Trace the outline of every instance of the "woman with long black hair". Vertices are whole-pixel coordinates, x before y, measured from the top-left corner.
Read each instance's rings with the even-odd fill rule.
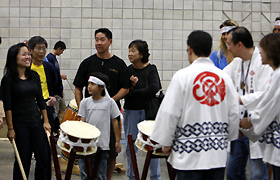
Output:
[[[38,74],[34,71],[30,70],[31,56],[26,45],[23,43],[18,43],[18,44],[11,46],[8,51],[4,73],[4,77],[2,78],[1,85],[3,97],[4,108],[7,121],[8,131],[7,136],[11,142],[15,140],[19,153],[25,173],[28,177],[30,168],[32,152],[34,152],[36,161],[35,178],[39,180],[51,179],[51,173],[46,171],[48,166],[51,166],[50,162],[50,150],[46,134],[46,131],[51,131],[51,127],[48,121],[45,103],[42,94],[40,79]],[[13,179],[16,180],[22,179],[21,172],[16,158],[14,164]],[[41,115],[38,109],[39,108],[43,116],[43,120],[41,119]]]

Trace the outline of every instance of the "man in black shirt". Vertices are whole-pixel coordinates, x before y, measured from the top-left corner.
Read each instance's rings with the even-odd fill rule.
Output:
[[[109,77],[110,85],[107,89],[110,95],[117,103],[120,109],[120,104],[119,100],[125,96],[129,91],[129,78],[126,64],[123,60],[109,52],[109,48],[112,43],[112,33],[109,29],[105,28],[100,28],[95,31],[95,46],[97,53],[85,59],[80,65],[73,83],[75,87],[75,97],[78,107],[83,97],[82,89],[87,86],[88,82],[88,75],[93,72],[100,72],[105,74]],[[108,160],[107,171],[107,179],[110,180],[112,176],[116,161],[117,154],[115,148],[115,137],[111,125],[110,150],[110,156]],[[89,97],[88,92],[86,87],[85,89],[85,97]]]

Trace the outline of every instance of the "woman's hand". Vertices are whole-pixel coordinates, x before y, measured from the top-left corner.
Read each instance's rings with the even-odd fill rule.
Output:
[[[240,127],[244,129],[248,129],[252,127],[252,123],[250,122],[249,118],[243,118],[240,122]]]
[[[56,103],[57,99],[53,96],[49,96],[48,98],[50,99],[46,102],[47,105],[51,107]]]
[[[121,146],[120,142],[116,142],[115,144],[116,148],[116,152],[119,153],[121,152]]]
[[[14,129],[9,129],[7,135],[7,136],[11,143],[12,143],[13,140],[16,136]]]
[[[45,131],[46,134],[48,130],[50,134],[51,132],[51,124],[50,126],[49,122],[44,122],[43,127]]]
[[[138,81],[138,77],[136,77],[132,75],[130,78],[130,80],[132,83],[132,87],[136,87],[135,86]]]
[[[168,156],[170,155],[172,149],[171,146],[163,146],[162,149],[163,153]]]

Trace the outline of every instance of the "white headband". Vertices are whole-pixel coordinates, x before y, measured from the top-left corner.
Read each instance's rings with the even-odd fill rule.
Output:
[[[280,26],[280,20],[278,20],[275,22],[275,26]]]
[[[236,27],[237,26],[226,26],[221,29],[221,34],[225,33]]]
[[[108,97],[110,97],[108,92],[106,88],[106,85],[103,81],[96,77],[92,76],[90,76],[88,80],[88,82],[90,82],[94,83],[98,85],[102,85],[100,86],[104,85],[105,92],[105,96]]]
[[[98,85],[105,85],[105,83],[103,81],[96,77],[92,76],[90,76],[88,80],[88,82],[90,82],[94,83]]]

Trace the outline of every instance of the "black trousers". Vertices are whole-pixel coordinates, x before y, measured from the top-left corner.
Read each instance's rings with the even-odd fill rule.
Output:
[[[51,154],[50,149],[46,135],[43,127],[43,123],[41,121],[35,124],[30,127],[20,124],[15,124],[13,125],[16,135],[15,141],[17,146],[24,170],[28,179],[29,174],[32,155],[33,151],[35,156],[36,161],[35,170],[35,180],[51,180]],[[19,180],[23,179],[17,160],[15,158],[13,174],[13,180]]]
[[[59,128],[60,123],[59,122],[59,118],[57,116],[55,117],[54,118],[55,110],[54,106],[50,107],[51,106],[47,106],[47,114],[49,121],[49,122],[51,126],[51,131],[52,133],[57,131]]]

